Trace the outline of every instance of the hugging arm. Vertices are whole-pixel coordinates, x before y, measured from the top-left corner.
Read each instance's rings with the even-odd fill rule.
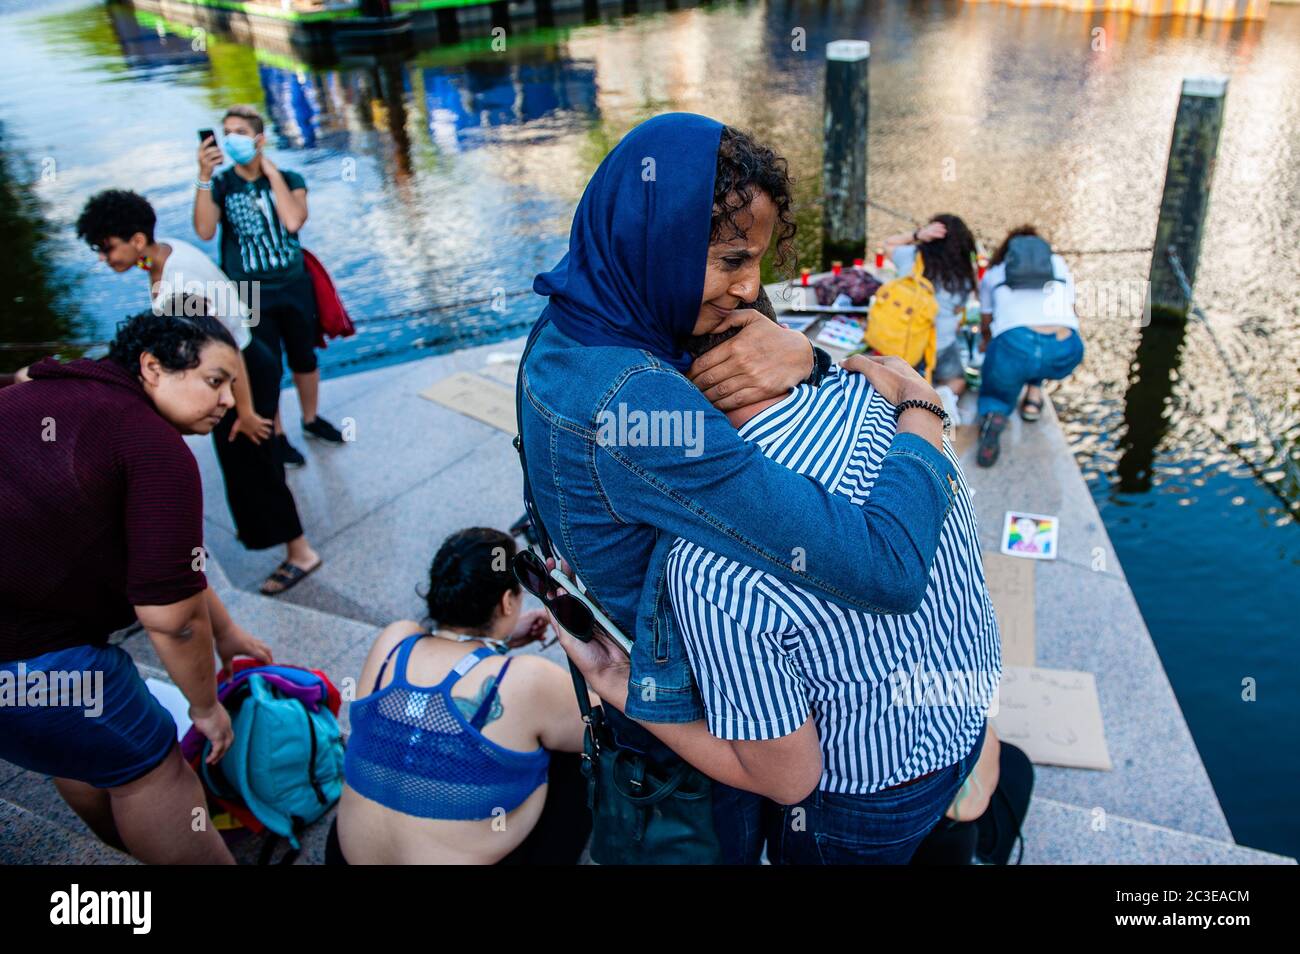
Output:
[[[915,612],[923,599],[943,523],[955,495],[955,470],[946,456],[916,434],[898,433],[883,461],[869,499],[859,506],[764,456],[759,447],[741,439],[726,417],[715,409],[688,380],[670,371],[648,369],[631,374],[609,401],[650,413],[679,411],[696,428],[689,446],[629,446],[615,441],[596,445],[597,476],[616,467],[637,478],[632,490],[606,500],[616,516],[625,521],[646,524],[807,589],[828,600],[870,612],[895,614]],[[607,489],[623,486],[625,481],[600,481]]]
[[[815,725],[806,711],[795,730],[780,737],[760,741],[723,739],[712,734],[707,723],[701,720],[685,723],[640,722],[645,728],[692,766],[719,782],[767,797],[783,804],[796,804],[815,789],[821,777],[821,752]],[[586,643],[575,639],[562,629],[556,629],[563,647],[603,703],[624,713],[628,697],[628,662],[619,649],[601,635]]]

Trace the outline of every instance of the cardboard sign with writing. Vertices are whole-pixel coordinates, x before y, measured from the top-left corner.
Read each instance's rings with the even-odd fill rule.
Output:
[[[986,552],[982,554],[985,578],[998,622],[1001,639],[1003,665],[1032,666],[1036,663],[1035,650],[1035,578],[1036,564],[1032,561],[1021,560],[997,553]]]
[[[513,436],[516,432],[516,418],[515,397],[512,389],[470,372],[459,372],[443,379],[421,392],[421,396],[470,417],[497,428]]]
[[[1000,739],[1020,747],[1034,763],[1104,770],[1111,770],[1112,764],[1107,749],[1095,678],[1092,673],[1031,667],[1005,666],[993,722]]]

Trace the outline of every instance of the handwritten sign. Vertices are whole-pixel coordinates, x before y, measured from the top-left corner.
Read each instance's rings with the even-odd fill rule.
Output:
[[[1001,639],[1003,665],[1030,666],[1035,665],[1035,618],[1036,614],[1035,577],[1036,564],[1032,561],[1015,559],[998,553],[985,552],[982,556],[986,582],[998,622]]]
[[[1000,739],[1022,748],[1034,763],[1103,770],[1111,769],[1094,675],[1086,672],[1015,666],[1005,666],[993,723]]]
[[[486,378],[467,372],[459,372],[443,379],[421,392],[421,396],[512,435],[516,433],[516,413],[514,391]]]

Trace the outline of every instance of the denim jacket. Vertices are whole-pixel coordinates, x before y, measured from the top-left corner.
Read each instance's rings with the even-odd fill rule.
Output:
[[[666,590],[665,564],[675,538],[683,537],[729,558],[773,574],[839,604],[879,614],[913,613],[922,602],[943,523],[956,495],[955,473],[946,456],[915,434],[896,435],[868,499],[860,507],[764,456],[759,447],[742,440],[732,425],[687,378],[647,352],[624,347],[581,346],[548,322],[537,335],[520,374],[523,445],[536,508],[552,542],[596,601],[634,643],[626,715],[639,721],[677,723],[703,719],[704,712]]]

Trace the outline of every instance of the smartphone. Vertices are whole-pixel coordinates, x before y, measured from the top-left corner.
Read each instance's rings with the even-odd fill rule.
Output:
[[[208,140],[212,140],[215,145],[216,136],[214,130],[210,129],[199,129],[198,134],[200,143],[206,142]]]
[[[550,570],[550,577],[563,587],[566,592],[572,595],[592,613],[595,621],[624,653],[631,657],[632,643],[621,631],[585,593],[577,582],[564,574],[560,567]]]

